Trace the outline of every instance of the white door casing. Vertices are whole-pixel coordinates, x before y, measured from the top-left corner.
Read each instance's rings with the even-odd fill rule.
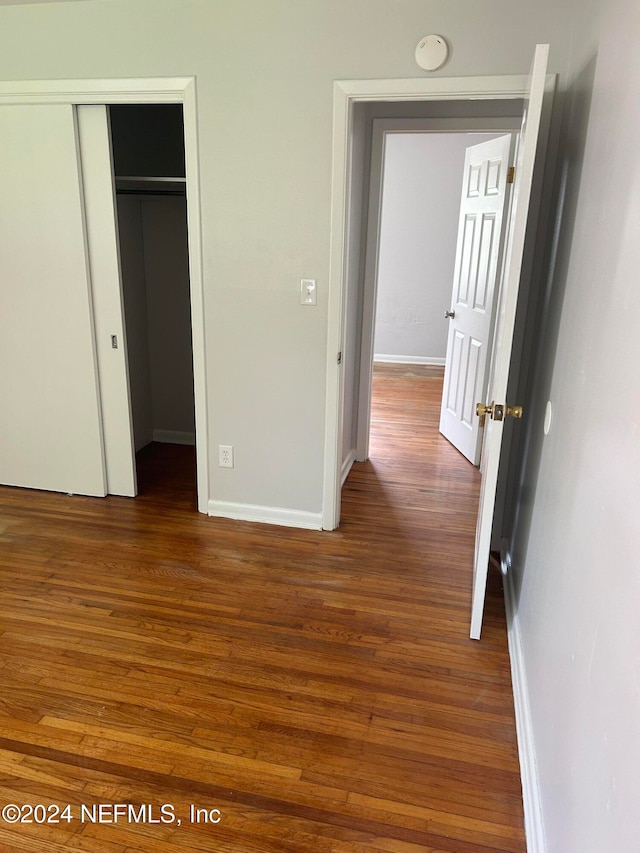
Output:
[[[500,290],[491,366],[486,398],[476,402],[505,404],[522,263],[543,104],[548,56],[548,45],[538,45],[535,52],[529,83],[515,167],[515,178],[506,240],[502,282]],[[504,422],[487,416],[483,442],[481,471],[482,477],[476,536],[470,636],[473,640],[480,638],[485,597],[497,481]],[[519,401],[509,401],[512,405]]]
[[[94,314],[108,495],[136,496],[137,489],[126,336],[113,169],[108,109],[105,105],[81,105],[76,108],[79,137]]]
[[[0,272],[0,483],[24,487],[104,497],[106,490],[100,407],[97,389],[97,368],[93,334],[93,316],[86,252],[82,191],[77,152],[77,134],[73,107],[68,104],[23,106],[0,105],[0,198],[0,254],[3,263]]]
[[[343,393],[343,367],[337,360],[337,353],[343,349],[349,226],[349,212],[351,208],[351,153],[354,131],[354,112],[356,104],[438,101],[498,101],[524,98],[529,92],[527,75],[489,77],[392,79],[378,80],[340,80],[334,82],[330,267],[329,274],[329,309],[326,360],[326,401],[322,525],[327,530],[335,529],[340,522],[342,450]],[[555,84],[555,75],[546,77],[546,93],[551,100]]]
[[[448,314],[449,329],[439,431],[474,465],[479,465],[482,434],[475,413],[475,402],[484,398],[486,388],[495,312],[495,296],[503,231],[504,214],[507,197],[507,175],[510,162],[511,137],[506,135],[468,148],[465,155],[452,294]]]

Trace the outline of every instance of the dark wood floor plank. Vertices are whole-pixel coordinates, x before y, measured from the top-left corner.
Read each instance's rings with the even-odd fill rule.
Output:
[[[220,825],[73,822],[68,825],[0,825],[0,850],[113,853],[170,853],[176,851],[367,853],[524,853],[520,782],[501,579],[490,571],[483,641],[468,640],[471,576],[480,474],[437,432],[442,371],[412,371],[398,366],[375,372],[370,461],[355,464],[343,489],[343,522],[337,531],[321,533],[208,518],[195,512],[195,472],[192,448],[151,445],[139,455],[139,497],[94,499],[0,487],[0,803],[171,803],[185,815],[191,803],[222,810]]]

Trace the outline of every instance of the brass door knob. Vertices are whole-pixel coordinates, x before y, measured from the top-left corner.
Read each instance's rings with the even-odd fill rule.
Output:
[[[480,428],[485,428],[486,418],[487,414],[493,417],[493,409],[494,405],[493,401],[490,405],[481,404],[479,401],[476,405],[476,413],[479,418],[479,424]]]
[[[488,414],[493,417],[493,409],[494,405],[493,401],[490,405],[486,405],[481,403],[476,403],[476,413],[480,418],[484,417]]]
[[[480,426],[484,427],[487,414],[495,421],[502,421],[505,415],[511,416],[517,419],[521,419],[523,414],[523,410],[522,406],[506,406],[501,404],[497,404],[493,402],[488,405],[480,403],[476,403],[476,413],[480,420]]]

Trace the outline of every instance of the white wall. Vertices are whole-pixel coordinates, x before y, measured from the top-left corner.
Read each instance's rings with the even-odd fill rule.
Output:
[[[378,361],[388,356],[408,362],[426,360],[445,363],[448,326],[443,313],[450,308],[465,148],[492,138],[492,134],[415,133],[387,133],[385,148],[379,253],[377,302],[375,333],[375,351]]]
[[[533,394],[529,404],[528,452],[512,549],[522,643],[530,698],[548,853],[596,853],[639,849],[640,829],[640,387],[638,382],[640,295],[639,279],[640,167],[637,139],[640,128],[640,6],[636,0],[604,0],[575,5],[575,28],[559,160],[555,266],[543,297]],[[554,420],[548,437],[541,430],[546,400],[553,401]]]
[[[234,444],[236,468],[220,470],[212,453],[212,495],[213,499],[320,513],[322,499],[333,79],[345,78],[411,77],[422,74],[415,64],[413,49],[428,27],[444,34],[454,45],[450,62],[438,73],[445,76],[526,73],[536,42],[552,42],[552,70],[563,66],[568,44],[565,5],[557,0],[494,0],[489,10],[474,0],[397,0],[268,0],[97,0],[90,2],[1,7],[0,12],[0,80],[196,75],[197,90],[207,369],[211,445]],[[319,306],[313,310],[299,305],[299,278],[318,278]]]

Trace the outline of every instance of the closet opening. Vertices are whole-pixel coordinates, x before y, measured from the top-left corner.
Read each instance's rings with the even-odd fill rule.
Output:
[[[116,195],[116,204],[133,436],[135,448],[137,491],[142,496],[172,490],[188,491],[195,508],[196,490],[194,384],[188,244],[183,109],[182,104],[119,104],[109,106],[109,113]]]

